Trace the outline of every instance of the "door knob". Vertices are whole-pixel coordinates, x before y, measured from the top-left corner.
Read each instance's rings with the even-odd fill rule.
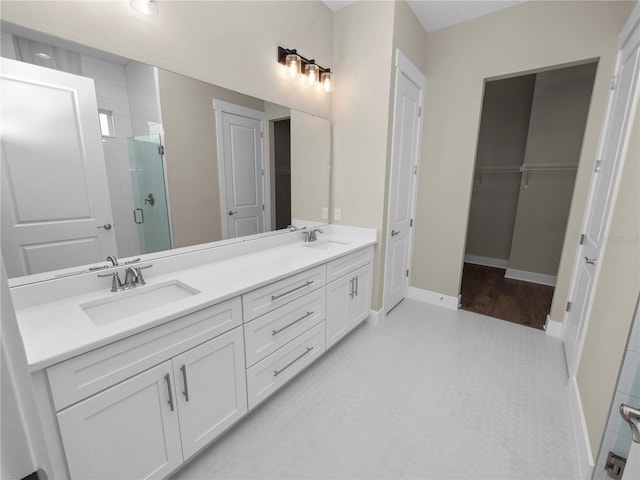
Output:
[[[400,234],[401,231],[398,231],[392,230],[391,235],[392,237]]]
[[[110,224],[104,224],[104,225],[96,227],[98,229],[110,230],[112,227],[112,225]]]
[[[229,216],[231,216],[238,213],[237,211],[232,211],[230,210],[227,212]]]
[[[585,258],[585,262],[588,264],[595,265],[596,261],[596,257],[589,259],[586,255]]]

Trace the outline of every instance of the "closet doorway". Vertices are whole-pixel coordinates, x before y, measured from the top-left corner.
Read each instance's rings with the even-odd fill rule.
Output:
[[[486,81],[476,156],[473,190],[468,223],[461,293],[461,308],[543,330],[550,309],[565,233],[597,65],[593,62],[575,66],[549,69],[536,73]]]

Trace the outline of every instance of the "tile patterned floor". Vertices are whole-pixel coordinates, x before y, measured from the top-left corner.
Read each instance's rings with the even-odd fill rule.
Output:
[[[435,479],[578,479],[577,456],[566,388],[566,375],[561,342],[533,329],[460,310],[453,311],[406,299],[378,326],[363,324],[176,474],[171,480],[210,479],[367,479],[390,478]]]

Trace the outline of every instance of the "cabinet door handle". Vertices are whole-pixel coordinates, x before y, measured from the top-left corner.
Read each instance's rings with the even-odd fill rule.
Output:
[[[273,377],[277,376],[283,372],[295,363],[306,355],[313,350],[314,347],[306,347],[306,351],[304,352],[289,363],[279,370],[274,370],[274,372]]]
[[[351,278],[350,281],[350,292],[349,294],[352,299],[355,295],[355,291],[354,286],[355,282],[355,278]]]
[[[174,410],[174,405],[172,391],[171,384],[170,375],[171,374],[167,373],[164,378],[165,378],[167,385],[169,398],[168,403],[170,406],[171,412],[175,411]]]
[[[287,295],[305,287],[314,283],[314,281],[308,281],[304,283],[306,284],[301,285],[281,294],[277,295],[272,295],[271,298],[272,301],[276,300]]]
[[[301,321],[308,317],[314,313],[313,311],[307,311],[306,314],[296,320],[281,328],[277,330],[273,330],[272,332],[272,336],[274,336]]]
[[[186,365],[183,364],[180,368],[181,372],[182,372],[184,388],[183,394],[185,398],[185,401],[188,402],[189,400],[188,384],[187,379]]]
[[[358,296],[359,284],[359,276],[356,276],[355,279],[355,296]]]

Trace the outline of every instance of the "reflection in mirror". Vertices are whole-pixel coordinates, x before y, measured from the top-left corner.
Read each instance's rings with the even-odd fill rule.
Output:
[[[101,262],[110,254],[122,258],[219,241],[241,234],[253,234],[285,228],[292,223],[298,226],[327,223],[329,202],[330,121],[164,70],[33,33],[33,40],[22,30],[12,32],[10,25],[2,24],[2,56],[13,60],[15,75],[9,79],[2,69],[2,114],[6,127],[2,133],[2,253],[10,278]],[[249,205],[255,206],[252,220],[237,221],[243,228],[230,228],[230,220]],[[222,108],[214,112],[214,103],[235,107],[240,114],[230,122],[222,117]],[[255,112],[257,123],[249,124],[245,112]],[[14,102],[7,101],[7,91],[15,92]],[[56,88],[41,89],[43,82]],[[223,125],[230,126],[226,138]],[[61,225],[71,226],[63,234]]]

